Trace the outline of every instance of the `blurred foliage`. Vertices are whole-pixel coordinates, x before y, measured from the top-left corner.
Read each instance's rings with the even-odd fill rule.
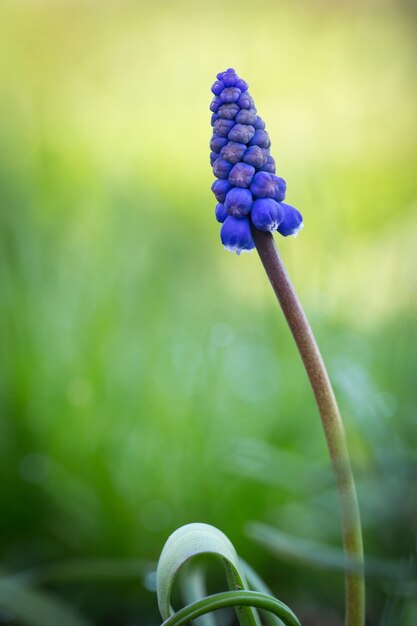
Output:
[[[340,545],[339,522],[330,469],[316,409],[298,356],[255,254],[239,258],[223,252],[219,244],[208,159],[210,85],[216,72],[232,65],[245,77],[269,131],[280,174],[288,180],[288,200],[303,212],[306,226],[297,241],[280,240],[280,247],[316,332],[342,407],[358,481],[367,552],[381,559],[410,561],[410,571],[405,580],[378,579],[369,581],[369,624],[411,626],[415,612],[407,590],[412,588],[416,521],[416,336],[415,327],[416,259],[415,24],[412,4],[393,2],[214,1],[205,3],[56,0],[4,0],[0,9],[0,321],[1,325],[0,378],[0,544],[2,568],[12,577],[59,597],[97,625],[159,624],[151,573],[167,535],[182,524],[199,520],[219,526],[285,602],[312,615],[320,605],[340,616],[343,599],[343,577],[278,560],[245,536],[247,521],[258,520],[304,538]],[[0,624],[13,620],[13,613],[2,606]]]

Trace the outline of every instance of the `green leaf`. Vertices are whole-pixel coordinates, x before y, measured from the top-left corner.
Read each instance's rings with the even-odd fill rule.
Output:
[[[242,590],[247,589],[247,584],[243,569],[240,563],[236,552],[231,542],[222,532],[210,525],[199,523],[193,523],[182,527],[175,531],[168,539],[162,551],[157,568],[157,589],[158,605],[162,617],[165,621],[174,614],[171,604],[171,595],[174,582],[180,568],[191,559],[199,555],[212,555],[222,560],[225,567],[229,590]],[[256,611],[246,606],[237,606],[236,611],[240,626],[260,626],[260,621]]]
[[[243,590],[214,594],[185,607],[167,619],[162,626],[183,626],[195,619],[210,612],[223,608],[241,606],[254,607],[271,612],[278,617],[282,619],[284,626],[301,626],[299,621],[292,611],[283,603],[272,596],[253,591]]]

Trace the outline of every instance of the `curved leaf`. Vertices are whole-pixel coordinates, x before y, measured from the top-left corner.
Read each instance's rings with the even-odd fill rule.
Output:
[[[219,593],[205,598],[185,607],[167,619],[162,626],[184,626],[194,619],[218,609],[240,605],[240,606],[255,607],[271,612],[278,617],[282,619],[284,626],[301,626],[299,621],[292,611],[284,604],[272,596],[254,591],[240,590]]]
[[[176,530],[168,539],[162,551],[157,568],[157,589],[158,605],[162,617],[165,621],[174,614],[171,604],[171,593],[176,576],[181,566],[197,555],[212,555],[222,560],[225,567],[229,589],[234,590],[246,589],[247,585],[243,569],[240,563],[236,552],[231,542],[223,533],[211,525],[200,523],[192,523],[184,526]],[[260,622],[256,612],[252,608],[237,605],[236,612],[241,626],[259,626]]]

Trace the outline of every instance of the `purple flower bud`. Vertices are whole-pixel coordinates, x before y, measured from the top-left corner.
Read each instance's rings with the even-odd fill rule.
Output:
[[[253,125],[255,122],[257,117],[256,113],[256,109],[252,108],[250,109],[241,109],[237,115],[235,119],[236,123]]]
[[[221,93],[219,97],[222,103],[231,103],[236,102],[238,101],[241,94],[241,90],[235,87],[226,87]]]
[[[216,219],[219,223],[223,223],[226,219],[228,216],[228,214],[225,209],[223,204],[219,203],[218,203],[215,208],[215,213]]]
[[[219,119],[220,115],[217,113],[213,113],[211,117],[211,126],[213,126],[216,120]]]
[[[210,143],[210,148],[212,152],[220,152],[221,148],[227,144],[228,142],[227,138],[223,137],[219,137],[218,135],[214,134],[213,133]]]
[[[236,73],[234,69],[232,68],[227,68],[225,71],[219,72],[216,76],[218,80],[223,80],[223,79],[227,74],[231,73],[236,75]]]
[[[215,96],[212,100],[209,108],[213,113],[217,113],[218,110],[222,103],[222,102],[218,96]]]
[[[287,204],[281,203],[281,207],[283,208],[284,212],[284,219],[278,227],[278,231],[282,236],[287,236],[291,235],[295,237],[303,227],[303,219],[301,214],[298,210],[291,206]]]
[[[250,223],[248,218],[237,218],[229,215],[222,226],[220,233],[222,243],[225,248],[231,252],[235,252],[239,255],[243,251],[247,251],[251,250],[255,247],[251,233]]]
[[[253,200],[252,195],[248,189],[244,188],[234,187],[228,193],[224,204],[224,208],[227,213],[236,217],[242,217],[246,215],[250,212],[252,205]]]
[[[275,160],[272,156],[268,155],[267,160],[265,164],[261,169],[261,171],[269,172],[270,173],[275,174],[276,170]]]
[[[252,146],[246,149],[243,159],[243,161],[251,165],[257,169],[259,169],[266,163],[267,159],[267,150],[263,149],[258,146]]]
[[[235,124],[233,120],[224,119],[220,118],[214,123],[213,130],[214,133],[221,137],[227,137],[229,133],[233,128]]]
[[[286,182],[283,178],[276,176],[275,175],[275,179],[277,183],[277,192],[274,197],[274,198],[277,202],[281,202],[285,199],[287,184],[286,186]]]
[[[264,197],[274,198],[278,190],[278,185],[274,175],[266,172],[261,171],[256,173],[251,184],[250,189],[252,193],[255,198],[266,198]]]
[[[229,140],[241,143],[247,144],[255,134],[255,131],[253,127],[249,125],[236,124],[230,131],[228,135]]]
[[[250,145],[257,145],[262,148],[269,148],[271,144],[269,136],[267,132],[261,129],[257,129],[259,130],[256,130],[250,142]]]
[[[254,226],[260,230],[273,232],[278,226],[282,221],[284,217],[284,211],[279,203],[269,197],[255,200],[252,206],[251,217]]]
[[[236,73],[233,69],[229,68],[223,75],[223,79],[222,80],[225,86],[228,87],[234,87],[238,79]]]
[[[237,102],[239,106],[243,109],[249,109],[253,107],[253,100],[251,97],[248,92],[246,92],[241,94]]]
[[[215,81],[212,86],[211,89],[212,93],[216,96],[219,96],[222,90],[224,89],[225,85],[222,81]]]
[[[210,162],[211,166],[213,166],[214,162],[218,157],[219,159],[220,154],[216,152],[210,152]]]
[[[219,157],[213,164],[213,172],[216,177],[222,179],[227,179],[231,171],[234,166],[230,163]]]
[[[219,203],[224,203],[227,194],[232,187],[228,180],[222,179],[216,179],[212,184],[211,188],[216,198]]]
[[[239,143],[230,141],[222,149],[220,153],[221,157],[230,163],[235,164],[242,160],[242,158],[245,153],[248,147],[244,144]]]
[[[222,118],[231,120],[235,119],[236,116],[240,110],[238,105],[235,103],[231,103],[229,104],[223,104],[218,110],[218,116]]]
[[[255,130],[261,130],[265,129],[265,124],[263,120],[258,116],[257,117],[257,118],[254,124],[253,123]]]
[[[252,181],[253,177],[255,173],[255,168],[252,166],[241,162],[234,165],[229,175],[229,181],[233,186],[240,187],[249,187]]]
[[[247,91],[248,89],[248,84],[242,79],[238,78],[235,85],[237,87],[243,92]]]

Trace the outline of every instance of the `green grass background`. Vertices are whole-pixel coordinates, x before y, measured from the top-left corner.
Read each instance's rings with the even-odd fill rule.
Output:
[[[416,473],[416,151],[415,13],[407,2],[246,1],[176,2],[5,0],[0,7],[0,369],[0,561],[5,579],[38,567],[38,586],[64,600],[96,625],[159,625],[150,573],[168,534],[183,522],[204,521],[220,527],[283,599],[314,625],[313,614],[326,606],[328,626],[343,613],[343,577],[277,558],[245,536],[247,521],[259,519],[296,536],[340,544],[337,504],[319,420],[301,363],[256,255],[231,256],[220,247],[208,159],[210,86],[217,72],[232,65],[248,81],[260,115],[266,120],[279,173],[288,181],[288,200],[304,214],[305,228],[296,241],[279,238],[280,249],[317,335],[345,417],[354,468],[358,478],[367,552],[387,560],[415,558]],[[369,624],[411,626],[416,607],[402,600],[407,585],[379,577],[369,580]],[[3,602],[0,582],[0,623],[29,623],[15,607]],[[47,562],[59,568],[41,576]]]

